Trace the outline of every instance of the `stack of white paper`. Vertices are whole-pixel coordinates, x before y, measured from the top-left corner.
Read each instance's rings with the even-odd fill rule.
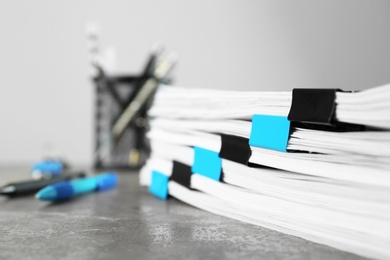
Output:
[[[240,92],[182,88],[167,86],[161,87],[149,112],[151,128],[147,135],[151,143],[152,154],[140,174],[140,184],[150,187],[151,192],[162,199],[168,194],[194,206],[217,214],[258,225],[365,256],[383,259],[390,259],[390,160],[390,85],[380,87],[352,93],[335,92],[332,120],[323,125],[317,122],[291,122],[272,125],[272,120],[290,117],[292,103],[296,102],[290,92]],[[271,117],[271,125],[260,125],[260,128],[271,128],[260,132],[270,136],[256,136],[259,126],[255,124],[256,115]],[[284,135],[285,143],[275,139],[276,146],[267,146],[276,136]]]

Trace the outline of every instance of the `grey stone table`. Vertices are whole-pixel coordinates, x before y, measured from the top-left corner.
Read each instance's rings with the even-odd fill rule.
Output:
[[[116,189],[106,192],[89,194],[64,203],[52,204],[34,200],[32,197],[27,197],[11,199],[0,197],[0,259],[300,259],[364,259],[354,255],[260,227],[240,222],[203,211],[185,204],[175,199],[164,201],[157,199],[148,193],[147,189],[138,185],[138,175],[134,173],[120,173],[120,185]],[[9,168],[1,167],[0,172],[0,186],[11,180],[27,177],[27,168]]]

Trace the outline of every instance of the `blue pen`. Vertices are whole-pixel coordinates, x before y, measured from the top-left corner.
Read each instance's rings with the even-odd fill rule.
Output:
[[[49,201],[56,201],[65,200],[73,197],[77,195],[91,192],[96,191],[102,191],[107,190],[116,186],[118,182],[118,178],[117,174],[113,173],[104,173],[96,176],[68,181],[50,185],[44,188],[37,192],[35,196],[37,199]]]

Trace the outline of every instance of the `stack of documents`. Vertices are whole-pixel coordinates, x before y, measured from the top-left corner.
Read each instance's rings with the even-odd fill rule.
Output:
[[[162,199],[172,196],[196,207],[221,215],[265,227],[364,256],[385,259],[390,259],[390,157],[390,84],[358,92],[346,92],[336,89],[295,89],[291,92],[245,92],[182,88],[170,86],[161,86],[156,94],[153,106],[149,111],[150,129],[148,136],[150,140],[152,152],[140,175],[140,183],[149,187],[151,193]]]

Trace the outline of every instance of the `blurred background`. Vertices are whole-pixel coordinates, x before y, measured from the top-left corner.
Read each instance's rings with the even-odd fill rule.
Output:
[[[101,43],[103,47],[114,46],[117,56],[116,72],[129,73],[139,73],[145,63],[151,47],[156,42],[161,42],[167,49],[176,51],[179,55],[179,60],[175,73],[175,85],[193,87],[244,90],[290,90],[295,87],[326,88],[341,88],[345,90],[359,90],[384,84],[390,82],[390,1],[313,1],[305,0],[289,1],[239,0],[189,1],[177,0],[155,1],[148,0],[138,1],[113,0],[109,1],[53,1],[45,0],[25,1],[0,1],[0,164],[29,164],[41,159],[47,150],[57,150],[73,164],[86,165],[92,164],[93,144],[94,88],[91,80],[85,26],[88,21],[95,21],[101,27]]]

